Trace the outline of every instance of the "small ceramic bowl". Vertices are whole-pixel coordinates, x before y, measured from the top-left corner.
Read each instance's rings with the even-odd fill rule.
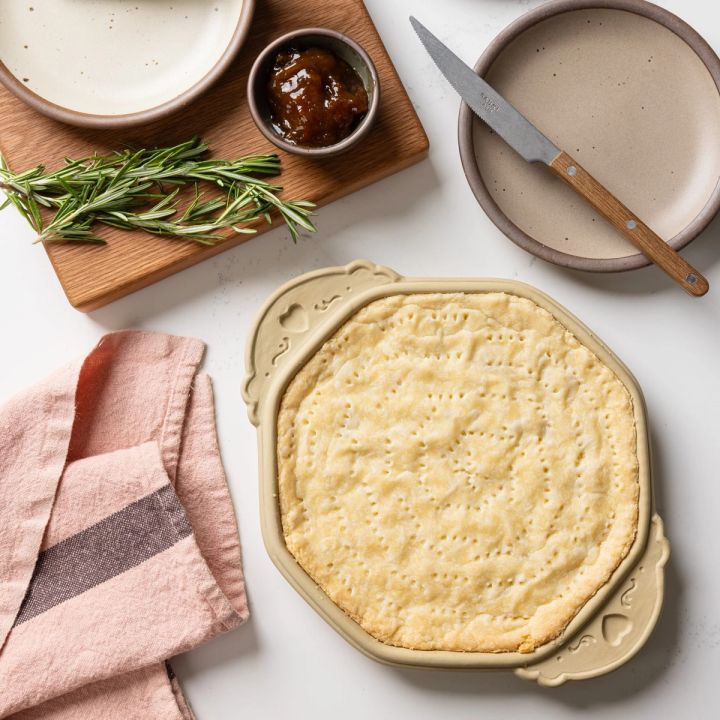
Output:
[[[248,35],[256,0],[185,0],[174,5],[156,2],[137,3],[99,2],[78,3],[71,0],[56,0],[51,3],[4,3],[0,34],[0,82],[25,103],[44,115],[68,124],[90,128],[122,128],[147,123],[164,117],[186,106],[212,85],[230,65]]]
[[[249,75],[247,96],[251,115],[258,128],[267,139],[279,148],[288,152],[309,157],[326,157],[340,154],[355,145],[368,134],[377,115],[380,99],[380,84],[374,63],[362,47],[349,37],[337,31],[320,28],[307,28],[294,31],[277,38],[262,51],[253,64]],[[317,47],[328,49],[350,65],[360,76],[368,96],[368,112],[351,134],[339,142],[327,147],[309,147],[297,145],[286,141],[276,132],[271,123],[266,94],[266,82],[271,68],[279,51],[290,45],[300,48]]]
[[[698,236],[720,209],[720,59],[698,33],[672,13],[644,0],[553,0],[523,15],[495,37],[474,68],[560,147],[572,155],[677,251]],[[542,166],[525,163],[462,103],[459,120],[459,144],[464,171],[477,200],[494,224],[512,241],[530,253],[558,265],[594,272],[624,271],[646,266],[650,262],[603,218]]]

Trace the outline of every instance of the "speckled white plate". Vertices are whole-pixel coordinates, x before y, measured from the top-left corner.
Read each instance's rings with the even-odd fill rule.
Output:
[[[186,104],[209,86],[229,64],[247,35],[255,0],[58,0],[3,0],[0,15],[0,81],[23,100],[43,113],[72,124],[100,127],[136,124],[149,121],[173,111]]]

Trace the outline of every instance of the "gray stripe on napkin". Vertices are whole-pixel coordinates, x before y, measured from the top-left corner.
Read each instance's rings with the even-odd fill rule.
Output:
[[[51,608],[131,569],[172,546],[193,532],[172,486],[166,485],[84,530],[64,540],[40,553],[31,582],[14,624],[16,626],[27,621]]]

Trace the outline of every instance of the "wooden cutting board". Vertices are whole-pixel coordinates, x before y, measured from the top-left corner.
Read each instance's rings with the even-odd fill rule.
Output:
[[[55,168],[65,156],[79,156],[118,149],[126,145],[149,146],[174,144],[197,134],[207,141],[216,157],[235,158],[245,154],[277,151],[256,128],[246,107],[245,88],[248,72],[255,57],[268,42],[287,31],[308,26],[321,26],[345,32],[363,46],[377,66],[382,95],[379,115],[369,136],[354,149],[336,158],[312,160],[280,152],[284,169],[279,179],[287,197],[312,200],[321,206],[402,169],[422,159],[427,153],[428,139],[362,0],[258,0],[250,35],[233,65],[215,87],[190,106],[166,119],[143,127],[120,131],[99,131],[70,127],[36,114],[0,85],[0,149],[14,171],[40,164]],[[94,247],[52,243],[45,248],[70,303],[79,310],[90,311],[217,254],[253,236],[237,235],[209,249],[189,242],[112,229],[102,229],[108,245]],[[265,223],[257,228],[259,233],[270,229]]]

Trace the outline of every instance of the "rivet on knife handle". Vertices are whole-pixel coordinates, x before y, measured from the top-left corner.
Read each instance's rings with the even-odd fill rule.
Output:
[[[646,225],[565,152],[561,152],[550,164],[555,173],[583,197],[617,229],[623,233],[639,250],[656,264],[689,293],[695,296],[702,296],[708,292],[709,282],[690,264]]]

